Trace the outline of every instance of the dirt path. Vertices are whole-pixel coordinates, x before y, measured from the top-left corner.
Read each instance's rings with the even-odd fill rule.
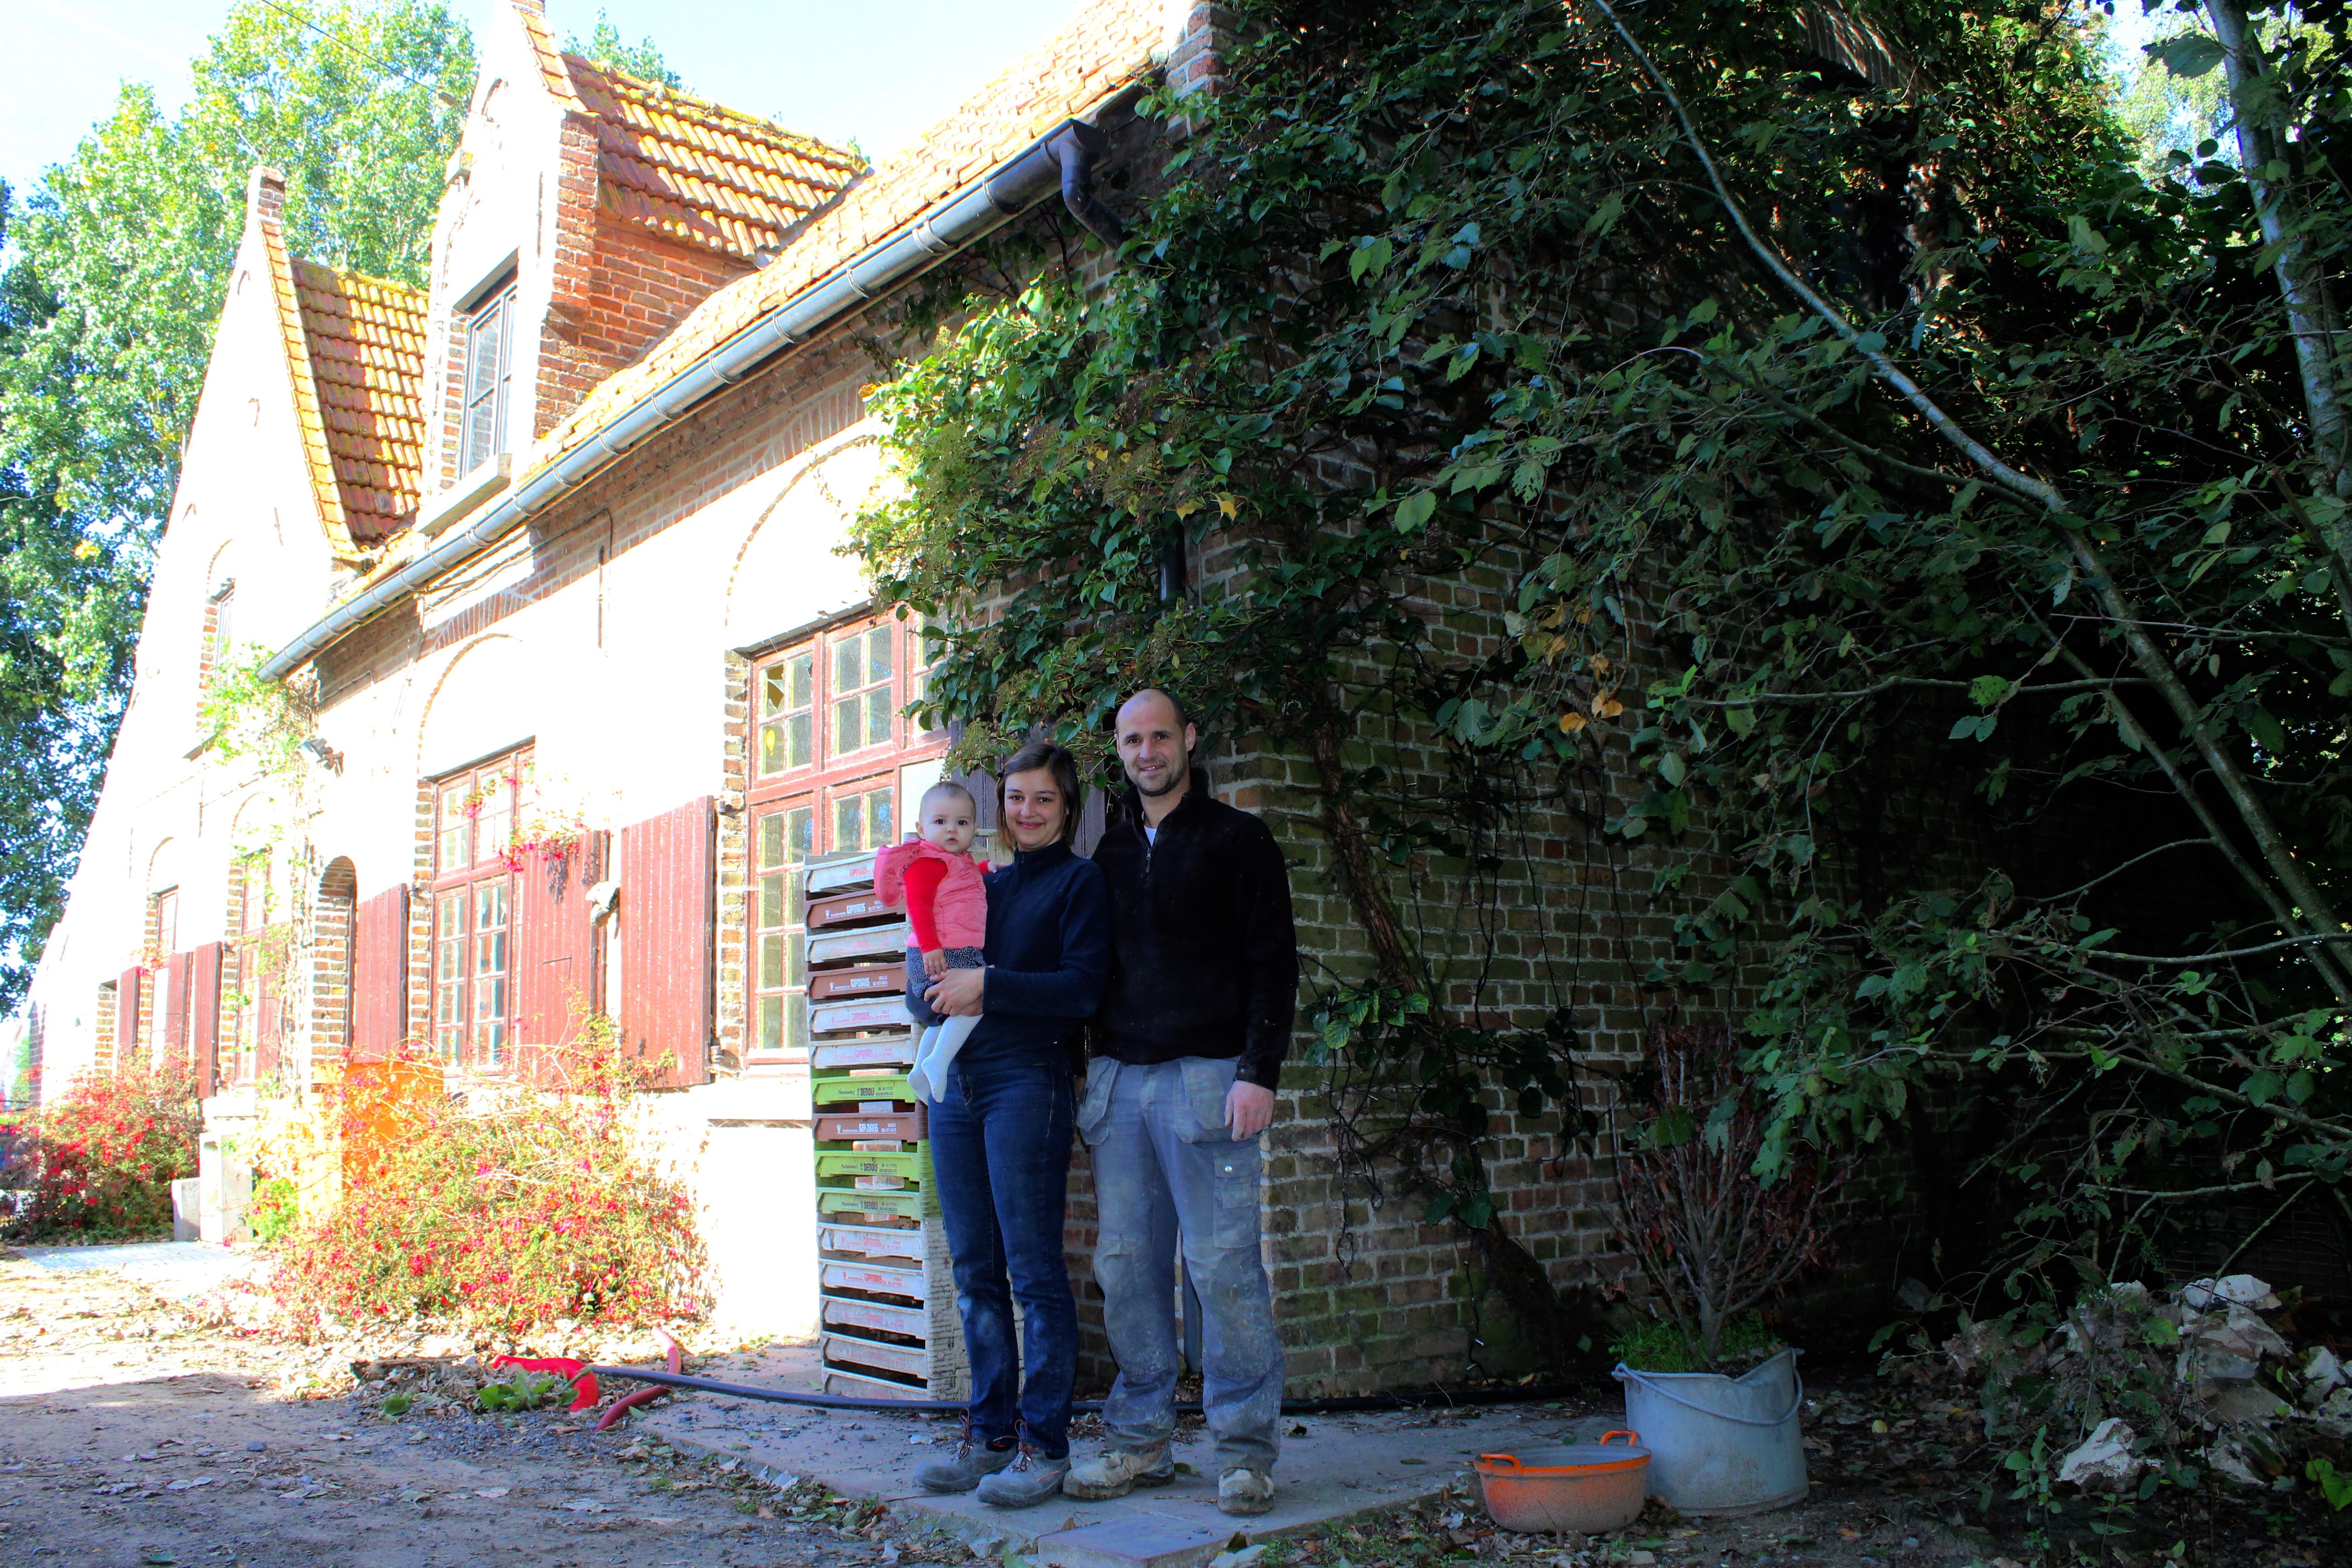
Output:
[[[158,1291],[109,1273],[58,1274],[22,1261],[0,1261],[0,1564],[252,1564],[292,1568],[410,1568],[486,1563],[533,1568],[779,1563],[838,1568],[908,1559],[962,1561],[960,1548],[897,1539],[804,1484],[783,1492],[720,1464],[683,1458],[622,1431],[594,1435],[588,1420],[549,1412],[490,1416],[418,1405],[396,1419],[382,1415],[385,1384],[355,1384],[341,1357],[203,1329]]]

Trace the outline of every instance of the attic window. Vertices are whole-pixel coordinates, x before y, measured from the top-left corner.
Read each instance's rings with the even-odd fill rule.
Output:
[[[475,308],[466,321],[466,390],[460,471],[469,473],[509,448],[507,434],[511,377],[512,342],[516,325],[517,287],[511,277],[490,290]]]

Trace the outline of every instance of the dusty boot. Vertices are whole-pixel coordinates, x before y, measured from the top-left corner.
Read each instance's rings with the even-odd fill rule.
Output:
[[[1059,1494],[1071,1465],[1067,1457],[1049,1458],[1024,1444],[1013,1462],[980,1481],[975,1495],[981,1502],[999,1507],[1020,1508],[1034,1506]]]
[[[977,1444],[968,1436],[959,1442],[954,1455],[949,1459],[933,1461],[918,1468],[914,1480],[925,1489],[938,1494],[972,1491],[985,1479],[1013,1464],[1018,1452],[1010,1440],[1002,1447]]]
[[[1269,1476],[1244,1468],[1237,1468],[1225,1472],[1219,1481],[1217,1505],[1221,1511],[1229,1515],[1257,1515],[1269,1511],[1274,1506],[1276,1490]]]
[[[1090,1501],[1126,1496],[1134,1487],[1164,1485],[1173,1478],[1174,1467],[1168,1446],[1164,1443],[1139,1453],[1112,1447],[1071,1468],[1062,1489],[1071,1497]]]

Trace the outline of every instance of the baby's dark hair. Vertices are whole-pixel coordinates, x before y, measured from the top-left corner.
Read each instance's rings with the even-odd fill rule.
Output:
[[[977,800],[969,788],[960,782],[950,779],[943,779],[930,785],[921,796],[921,805],[927,811],[930,802],[935,796],[949,795],[960,797],[976,818],[978,815]]]

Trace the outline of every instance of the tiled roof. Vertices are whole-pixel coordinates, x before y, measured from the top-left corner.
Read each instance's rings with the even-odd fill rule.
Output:
[[[305,261],[291,264],[318,421],[330,459],[344,525],[354,543],[368,546],[413,521],[421,489],[423,427],[422,389],[426,305],[425,294],[397,284]]]
[[[756,252],[779,247],[793,229],[829,202],[868,167],[856,153],[551,48],[541,16],[520,9],[551,94],[566,109],[577,108],[594,120],[599,142],[599,202],[604,211],[671,239],[751,261]]]
[[[1054,126],[1091,108],[1150,69],[1161,38],[1161,6],[1136,0],[1091,0],[1045,45],[1014,65],[808,223],[775,262],[713,294],[640,363],[608,378],[528,454],[524,466],[534,469],[560,456],[708,352],[736,335],[830,271],[1005,162]]]

